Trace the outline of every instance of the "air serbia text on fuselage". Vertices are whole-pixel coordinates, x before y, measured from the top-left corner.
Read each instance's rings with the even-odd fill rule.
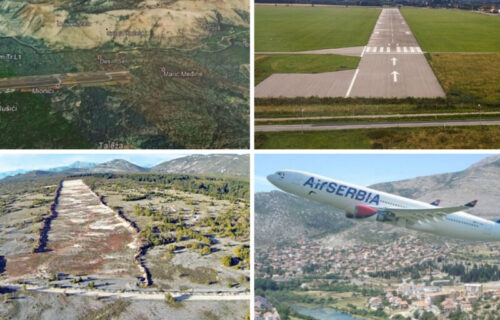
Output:
[[[321,179],[316,179],[313,177],[308,178],[302,186],[310,186],[312,189],[321,191],[324,190],[328,193],[334,194],[339,196],[348,197],[359,201],[363,201],[368,204],[372,204],[379,205],[380,195],[369,192],[333,182],[329,182],[321,181]]]

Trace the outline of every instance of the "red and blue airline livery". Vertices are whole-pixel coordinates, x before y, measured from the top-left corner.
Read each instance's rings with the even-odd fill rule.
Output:
[[[439,207],[440,200],[429,203],[419,201],[332,179],[306,172],[291,170],[283,170],[270,175],[267,178],[272,184],[284,191],[315,201],[323,203],[344,211],[347,218],[358,220],[373,220],[411,229],[435,234],[448,237],[471,240],[492,241],[500,241],[500,223],[484,219],[464,212],[476,205],[477,199],[461,206],[451,207]]]

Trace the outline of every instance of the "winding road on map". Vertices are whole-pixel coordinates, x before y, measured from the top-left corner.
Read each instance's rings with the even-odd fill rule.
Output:
[[[296,52],[296,54],[325,54],[334,53],[360,56],[361,60],[357,69],[342,71],[313,74],[273,74],[255,87],[255,97],[306,97],[310,96],[329,97],[362,97],[385,98],[401,98],[408,97],[431,98],[445,97],[445,94],[408,25],[398,9],[390,9],[382,10],[366,47],[342,48],[312,51]]]

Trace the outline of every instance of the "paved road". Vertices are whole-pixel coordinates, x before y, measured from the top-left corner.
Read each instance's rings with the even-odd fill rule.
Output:
[[[332,116],[324,116],[302,117],[298,117],[266,118],[256,118],[255,121],[256,122],[284,121],[283,122],[289,121],[312,120],[318,120],[341,119],[367,119],[400,118],[425,117],[453,116],[470,115],[500,115],[500,112],[465,112],[463,113],[432,113],[410,114],[392,114],[372,115]]]
[[[130,299],[135,300],[165,300],[165,296],[166,292],[161,293],[119,292],[113,292],[101,290],[97,290],[70,288],[55,288],[44,286],[26,285],[26,290],[40,292],[58,294],[67,294],[85,296],[116,298]],[[208,294],[172,293],[173,297],[179,300],[186,301],[186,300],[195,301],[235,301],[239,300],[250,301],[250,296],[248,293],[212,295]],[[7,287],[16,291],[21,291],[21,285],[3,284]]]
[[[273,74],[255,87],[255,97],[307,97],[311,96],[328,97],[374,97],[383,98],[424,97],[428,98],[445,97],[445,94],[427,61],[415,38],[398,9],[383,9],[378,19],[367,46],[363,47],[360,54],[361,60],[357,70],[353,70],[312,74]],[[360,47],[299,52],[299,54],[323,54],[332,53],[357,55]]]
[[[445,94],[427,61],[413,34],[398,9],[391,8],[382,10],[368,44],[366,47],[358,68],[359,72],[352,82],[352,88],[345,96],[350,97],[380,97],[385,98],[400,97],[424,97],[428,98],[445,97]]]
[[[403,127],[429,127],[452,126],[467,126],[490,125],[500,125],[500,120],[482,120],[484,121],[474,120],[468,121],[436,121],[404,122],[374,123],[352,124],[308,124],[300,125],[302,124],[286,125],[267,125],[255,126],[255,132],[267,132],[290,131],[322,131],[337,130],[360,129],[386,128]]]
[[[0,79],[0,90],[11,89],[22,89],[45,88],[53,88],[59,85],[71,87],[80,84],[102,84],[116,81],[129,82],[130,80],[130,71],[108,72],[101,71],[103,72],[89,72],[65,74],[44,75],[7,78]]]

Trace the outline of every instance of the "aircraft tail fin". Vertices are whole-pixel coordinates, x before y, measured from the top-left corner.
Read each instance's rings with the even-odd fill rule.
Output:
[[[430,204],[435,206],[439,206],[441,200],[440,199],[436,199],[435,201],[430,203]]]
[[[478,200],[474,200],[470,202],[465,204],[464,206],[471,208],[472,208],[477,204]]]

